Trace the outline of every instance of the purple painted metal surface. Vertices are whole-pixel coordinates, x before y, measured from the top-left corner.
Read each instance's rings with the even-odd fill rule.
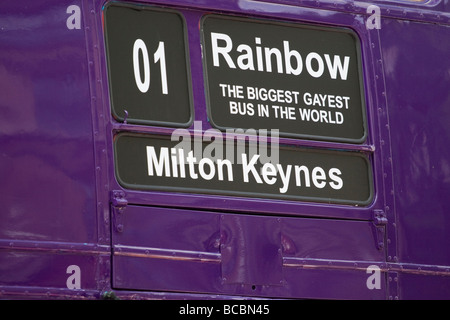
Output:
[[[83,289],[98,291],[105,280],[98,277],[101,263],[108,258],[107,251],[102,246],[97,229],[94,155],[88,74],[88,63],[86,57],[86,39],[83,31],[73,32],[66,27],[67,7],[78,2],[70,1],[63,2],[47,1],[23,3],[3,2],[0,6],[0,105],[1,185],[0,189],[2,205],[0,231],[0,281],[3,293],[16,292],[16,286],[33,289],[46,288],[66,288],[67,267],[75,263],[91,275],[82,279]],[[59,294],[50,290],[50,296]]]
[[[432,3],[374,2],[381,10],[381,29],[366,29],[368,3],[348,1],[301,1],[281,0],[259,1],[151,1],[178,10],[185,18],[188,33],[195,119],[202,121],[203,130],[210,128],[206,109],[200,41],[199,20],[207,12],[211,12],[351,28],[360,36],[369,131],[365,144],[355,145],[281,138],[281,144],[360,151],[369,154],[373,168],[375,195],[373,203],[366,207],[338,206],[302,202],[123,190],[114,178],[113,137],[119,130],[169,135],[173,129],[116,123],[111,116],[102,21],[103,1],[56,1],[0,3],[0,189],[2,208],[0,214],[0,298],[28,297],[47,298],[97,298],[110,291],[123,298],[211,298],[239,296],[340,299],[450,299],[449,209],[446,199],[450,191],[449,151],[444,147],[449,143],[450,67],[450,8],[448,2],[436,0]],[[368,288],[369,266],[377,266],[380,271],[380,287]],[[75,11],[67,10],[72,4],[80,8],[80,28],[70,28],[65,24]],[[111,206],[114,189],[123,193],[123,206]]]
[[[113,234],[114,252],[114,286],[127,289],[183,291],[231,294],[247,296],[330,298],[384,298],[385,292],[384,283],[381,290],[373,291],[367,290],[365,269],[375,261],[383,261],[383,252],[375,248],[371,222],[361,221],[322,220],[318,219],[256,216],[162,208],[129,206],[124,211],[123,232]],[[350,290],[338,290],[341,281],[355,283]],[[310,288],[315,284],[321,287],[319,293]]]
[[[445,200],[450,193],[449,166],[450,152],[445,146],[450,139],[450,130],[448,125],[450,101],[449,79],[450,61],[448,54],[450,47],[450,26],[441,27],[431,24],[390,20],[386,19],[383,28],[387,31],[381,34],[388,109],[389,113],[394,176],[396,223],[398,227],[397,240],[397,257],[391,258],[402,265],[410,263],[419,265],[407,267],[419,274],[398,273],[400,295],[406,299],[435,298],[442,298],[441,294],[448,295],[450,253],[446,249],[450,244],[449,230],[450,226],[449,203]],[[424,265],[442,266],[431,270],[437,272],[435,277],[422,275],[418,272],[427,269]],[[402,34],[400,43],[393,35]],[[418,63],[422,56],[427,63]],[[410,90],[402,90],[406,85]]]

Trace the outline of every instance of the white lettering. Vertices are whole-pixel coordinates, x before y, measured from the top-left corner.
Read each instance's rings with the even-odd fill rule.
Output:
[[[243,175],[244,182],[249,182],[249,175],[250,171],[253,175],[253,176],[257,183],[261,184],[262,182],[261,178],[259,176],[255,167],[254,167],[259,157],[259,155],[255,155],[251,158],[250,162],[247,162],[247,156],[244,152],[242,155],[242,159]]]
[[[245,51],[245,54],[240,55],[237,60],[237,63],[240,69],[245,70],[254,70],[253,54],[250,46],[243,44],[242,44],[237,47],[237,52],[241,52]],[[243,62],[246,61],[246,63]]]
[[[278,68],[277,67],[278,73],[283,73],[283,71],[282,58],[280,50],[276,48],[265,48],[265,54],[266,68],[268,72],[272,72],[272,64],[271,55],[274,54],[275,54],[276,59]]]
[[[320,167],[315,167],[312,172],[312,179],[313,183],[316,187],[321,189],[325,187],[326,186],[326,182],[323,180],[326,180],[326,175],[324,170]]]
[[[329,184],[333,189],[338,190],[342,189],[343,185],[343,181],[341,177],[340,178],[341,172],[340,170],[336,168],[333,168],[329,170],[329,175],[330,179],[334,182],[330,182]]]
[[[232,41],[230,37],[228,35],[220,33],[216,33],[212,32],[211,35],[212,48],[213,56],[213,65],[217,67],[220,66],[219,55],[220,54],[221,54],[227,63],[230,68],[235,69],[236,67],[232,59],[229,54],[232,48]],[[222,40],[226,43],[225,47],[219,47],[218,44],[218,40]]]
[[[350,60],[350,56],[345,56],[344,58],[344,62],[343,66],[341,60],[338,55],[334,55],[334,59],[332,63],[328,54],[324,54],[325,60],[332,79],[336,79],[337,77],[337,72],[339,71],[340,76],[342,80],[346,80],[347,78],[349,64]]]
[[[306,60],[306,67],[308,72],[312,77],[317,78],[321,77],[324,71],[324,66],[323,61],[319,54],[315,53],[316,52],[312,52],[307,55]],[[317,62],[318,67],[315,71],[312,66],[312,61],[313,59],[317,61]]]
[[[289,42],[287,41],[283,41],[284,53],[285,60],[286,66],[286,73],[289,74],[299,75],[302,71],[303,65],[301,56],[298,51],[292,50],[292,52],[289,48]],[[291,61],[292,57],[294,57],[296,62],[296,69],[292,68]]]
[[[277,170],[275,166],[271,163],[265,163],[262,168],[261,173],[265,182],[270,185],[273,185],[277,180],[276,176]]]
[[[298,187],[319,189],[340,190],[344,187],[344,177],[342,171],[337,167],[328,168],[312,164],[302,165],[301,163],[289,164],[278,162],[278,150],[272,151],[269,158],[267,144],[258,146],[255,132],[248,136],[236,134],[232,136],[227,134],[226,140],[222,137],[222,133],[215,129],[209,129],[200,137],[196,136],[193,141],[190,137],[191,133],[185,129],[176,129],[173,134],[171,141],[182,141],[174,147],[164,147],[146,146],[147,176],[154,176],[179,179],[188,177],[194,180],[199,179],[203,180],[234,181],[234,166],[240,166],[238,182],[276,185],[279,194],[284,194],[288,192],[290,187]],[[227,145],[224,141],[230,142],[232,154],[225,154],[222,148]],[[322,118],[322,112],[315,110],[318,118]],[[197,153],[194,157],[195,144],[199,144]],[[255,140],[255,144],[250,145],[251,140]],[[274,140],[277,147],[279,140]],[[238,143],[233,142],[236,137]],[[266,140],[266,132],[263,132]],[[238,150],[239,145],[243,148]],[[315,113],[311,112],[310,117]]]
[[[199,166],[199,172],[202,178],[206,180],[211,180],[215,175],[215,168],[214,164],[212,160],[208,158],[202,158],[199,162],[198,168]],[[205,168],[204,169],[206,163],[207,164],[209,173],[206,173]]]
[[[298,186],[302,186],[301,179],[301,173],[303,173],[304,178],[306,187],[310,187],[310,178],[309,169],[305,166],[295,166],[296,185]]]
[[[290,41],[284,40],[280,44],[280,48],[274,47],[261,47],[262,41],[260,37],[255,37],[255,46],[253,49],[249,44],[241,43],[234,49],[236,54],[232,54],[234,46],[232,38],[228,35],[224,33],[211,32],[211,41],[213,66],[220,67],[221,61],[225,61],[229,68],[236,69],[236,65],[240,70],[255,70],[255,59],[256,61],[256,70],[266,72],[274,72],[273,62],[276,62],[276,72],[297,76],[301,74],[303,70],[303,64],[302,55],[296,50],[290,48]],[[319,53],[311,52],[306,55],[305,63],[306,69],[309,75],[315,78],[319,78],[323,75],[325,68],[324,59],[331,78],[336,80],[339,74],[341,80],[347,80],[350,57],[346,56],[333,55],[333,61],[329,54],[323,54],[323,58]],[[232,57],[237,57],[235,62]]]
[[[227,169],[228,177],[228,181],[233,181],[233,173],[232,164],[230,160],[226,159],[219,159],[217,160],[218,172],[218,178],[221,182],[223,179],[223,166],[226,165]]]
[[[138,39],[134,42],[133,49],[133,64],[135,80],[136,84],[138,88],[142,93],[146,93],[148,91],[150,84],[150,67],[147,48],[145,44],[142,39]],[[140,72],[139,55],[140,50],[142,52],[144,68],[144,81],[142,81]]]
[[[155,148],[152,146],[147,146],[146,148],[147,154],[148,176],[154,176],[153,168],[155,167],[157,176],[162,176],[164,168],[165,177],[170,177],[169,157],[168,148],[163,146],[160,150],[159,160],[158,160],[155,152]]]
[[[286,172],[284,172],[282,166],[279,164],[277,164],[277,168],[283,183],[283,187],[279,189],[280,193],[284,193],[288,190],[290,177],[291,173],[292,165],[287,165]]]

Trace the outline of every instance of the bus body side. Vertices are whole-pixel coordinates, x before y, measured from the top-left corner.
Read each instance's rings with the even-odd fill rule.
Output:
[[[398,1],[355,2],[297,1],[292,0],[204,2],[175,0],[139,2],[143,10],[160,8],[176,11],[184,17],[187,37],[194,118],[187,131],[194,133],[194,122],[202,124],[201,133],[212,128],[207,110],[200,24],[205,15],[214,14],[258,21],[346,28],[355,33],[360,41],[362,80],[367,121],[367,139],[357,144],[281,136],[280,144],[287,148],[303,148],[330,152],[363,154],[370,160],[373,194],[371,202],[363,206],[165,190],[132,190],[122,186],[116,176],[115,142],[128,134],[168,138],[175,128],[168,125],[138,125],[115,119],[112,114],[104,24],[105,3],[99,0],[27,1],[0,3],[0,298],[76,299],[123,298],[219,298],[242,297],[344,299],[450,299],[450,221],[448,196],[450,192],[450,126],[450,3],[434,0],[430,3]]]

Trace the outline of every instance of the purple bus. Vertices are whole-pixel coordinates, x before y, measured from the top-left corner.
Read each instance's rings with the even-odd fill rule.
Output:
[[[0,3],[0,299],[262,299],[450,299],[450,290],[450,160],[450,60],[450,2],[442,0],[375,0],[371,2],[306,0],[145,0],[139,1],[27,0]]]

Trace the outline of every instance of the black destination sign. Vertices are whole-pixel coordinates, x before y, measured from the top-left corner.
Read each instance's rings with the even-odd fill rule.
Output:
[[[135,124],[161,125],[182,127],[190,125],[193,117],[191,100],[189,55],[187,39],[185,32],[185,22],[183,16],[175,11],[158,9],[147,6],[139,6],[126,4],[110,3],[104,10],[106,48],[108,64],[111,104],[112,114],[117,120]]]
[[[246,197],[267,198],[358,205],[368,205],[373,197],[371,165],[367,158],[359,152],[323,151],[290,147],[274,148],[265,144],[251,145],[249,141],[219,142],[203,141],[199,138],[192,139],[188,136],[173,138],[140,134],[121,133],[114,139],[116,177],[122,186],[129,189],[144,190],[158,190],[182,192],[227,195]]]
[[[366,127],[364,93],[361,71],[360,46],[358,36],[349,29],[316,27],[307,25],[280,23],[271,21],[243,19],[208,15],[201,22],[207,103],[210,120],[213,126],[220,129],[234,128],[279,129],[281,136],[352,143],[363,143],[366,138]]]

